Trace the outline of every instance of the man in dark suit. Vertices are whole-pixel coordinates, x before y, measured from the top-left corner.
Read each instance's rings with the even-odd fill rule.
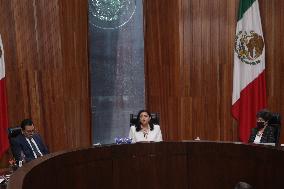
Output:
[[[41,138],[39,134],[35,133],[35,128],[33,123],[31,119],[26,119],[21,122],[21,125],[22,133],[20,134],[16,137],[12,139],[11,140],[11,148],[13,155],[17,162],[21,161],[28,162],[32,160],[42,156],[49,153],[49,152],[46,146]]]

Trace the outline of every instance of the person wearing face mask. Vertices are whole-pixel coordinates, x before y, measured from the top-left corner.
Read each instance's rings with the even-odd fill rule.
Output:
[[[146,110],[140,110],[137,116],[137,120],[136,124],[130,127],[129,136],[129,138],[131,138],[133,143],[138,142],[148,142],[152,141],[154,142],[158,142],[162,141],[162,136],[161,132],[160,127],[159,125],[154,125],[151,121],[151,113]]]
[[[275,143],[276,139],[274,133],[274,128],[269,125],[269,121],[272,117],[272,113],[265,109],[264,109],[260,111],[259,111],[256,116],[257,118],[257,124],[256,128],[253,128],[248,142],[251,143]]]
[[[42,156],[49,153],[49,152],[40,135],[35,132],[35,128],[33,123],[31,119],[24,119],[21,123],[21,125],[22,133],[13,139],[11,141],[11,150],[14,157],[17,162],[21,161],[24,162],[28,162],[32,160]]]

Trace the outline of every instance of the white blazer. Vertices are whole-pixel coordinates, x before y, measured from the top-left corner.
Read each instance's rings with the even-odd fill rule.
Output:
[[[154,129],[149,131],[149,132],[146,137],[141,129],[137,133],[135,125],[134,125],[130,127],[129,138],[133,139],[132,140],[132,143],[138,142],[149,141],[159,142],[162,141],[162,136],[161,132],[160,127],[159,125],[154,125]]]

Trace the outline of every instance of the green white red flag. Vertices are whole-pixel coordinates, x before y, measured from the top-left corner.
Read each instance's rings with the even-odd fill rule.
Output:
[[[1,158],[3,154],[7,151],[9,147],[8,134],[7,135],[8,121],[7,102],[6,94],[5,77],[5,69],[4,54],[4,50],[1,35],[0,36],[0,158]]]
[[[265,70],[265,50],[259,7],[258,0],[240,0],[238,18],[235,41],[233,86],[232,103],[232,113],[234,118],[238,121],[239,127],[239,134],[241,142],[247,142],[252,128],[256,126],[256,113],[260,110],[266,107],[266,93]]]

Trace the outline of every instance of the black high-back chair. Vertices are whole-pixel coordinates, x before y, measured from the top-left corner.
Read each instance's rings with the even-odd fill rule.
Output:
[[[152,117],[151,119],[152,123],[156,125],[160,125],[160,121],[159,117],[160,117],[159,113],[151,113],[151,117]],[[130,126],[135,125],[137,122],[137,115],[131,114],[130,115]]]
[[[281,126],[281,117],[279,113],[272,113],[272,117],[269,121],[269,125],[273,127],[274,127],[275,133],[275,137],[276,141],[275,144],[276,146],[280,146],[280,142]]]
[[[18,136],[22,132],[21,127],[17,126],[16,127],[12,127],[8,128],[8,137],[10,145],[11,151],[14,158],[15,156],[15,154],[13,139]]]
[[[12,127],[8,128],[8,137],[9,139],[13,138],[17,136],[21,133],[22,129],[21,131],[21,127],[17,126],[16,127]]]

